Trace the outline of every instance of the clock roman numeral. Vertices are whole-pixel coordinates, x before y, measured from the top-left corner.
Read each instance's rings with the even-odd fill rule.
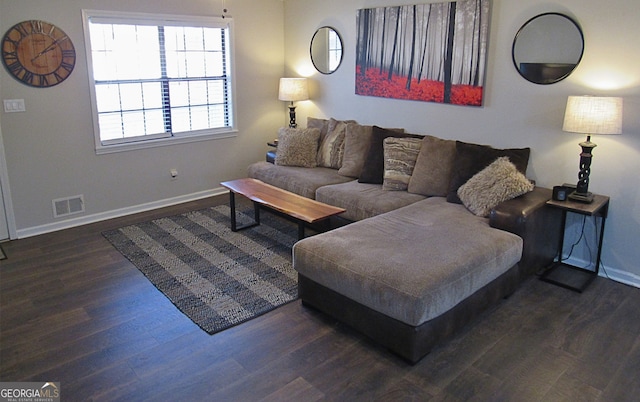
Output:
[[[10,42],[13,46],[16,50],[20,42],[21,38],[17,40],[15,40],[8,36],[6,36],[4,40],[6,42]]]
[[[30,33],[24,25],[26,24],[19,24],[15,26],[15,30],[21,35],[20,40],[24,37],[28,36]]]
[[[47,75],[36,74],[32,77],[30,77],[31,81],[30,83],[35,86],[37,86],[44,87],[49,86],[49,81],[47,77]]]
[[[23,66],[18,62],[18,61],[16,57],[16,61],[8,65],[7,66],[7,67],[12,74],[17,75],[22,70],[24,70]]]
[[[65,58],[71,58],[75,59],[75,51],[73,50],[67,49],[69,50],[62,50],[62,57]]]
[[[46,82],[48,86],[52,86],[57,84],[65,80],[66,77],[61,76],[57,71],[50,74],[46,76]]]
[[[70,73],[73,70],[74,66],[73,64],[68,63],[64,61],[63,61],[60,66],[61,67],[66,70],[66,71]]]
[[[31,29],[31,33],[42,33],[44,32],[42,22],[43,21],[33,20],[31,22],[30,20]]]
[[[16,61],[18,60],[18,58],[17,51],[3,51],[3,60],[4,58],[6,65],[11,64]]]
[[[27,70],[26,69],[22,77],[21,78],[22,81],[28,84],[33,85],[35,75]]]
[[[56,71],[51,74],[53,75],[56,82],[60,82],[64,80],[65,78],[61,76],[58,72],[59,71]]]

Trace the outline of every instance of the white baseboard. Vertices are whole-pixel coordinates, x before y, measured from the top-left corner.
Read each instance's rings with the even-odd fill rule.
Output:
[[[639,288],[640,288],[640,276],[630,273],[626,271],[619,270],[614,268],[605,267],[606,275],[603,274],[603,270],[601,268],[599,275],[601,276],[605,276],[608,278],[621,283]]]
[[[119,209],[65,220],[53,223],[27,228],[16,230],[17,238],[20,239],[57,231],[120,217],[188,202],[219,195],[225,194],[229,191],[223,187],[185,195]]]
[[[602,265],[599,271],[599,276],[606,278],[628,285],[635,287],[640,288],[640,276],[629,272],[606,266]],[[573,258],[568,259],[563,262],[579,267],[584,267],[591,266],[591,270],[595,264],[591,264],[587,261],[581,259]]]

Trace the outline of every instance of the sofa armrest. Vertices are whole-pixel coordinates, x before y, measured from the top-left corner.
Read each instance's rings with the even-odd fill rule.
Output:
[[[554,259],[557,253],[562,220],[560,210],[546,205],[546,201],[551,198],[552,190],[536,186],[533,191],[522,196],[501,203],[490,212],[489,222],[492,227],[508,231],[517,235],[523,239],[523,254],[520,263],[522,271],[528,275],[548,266]]]

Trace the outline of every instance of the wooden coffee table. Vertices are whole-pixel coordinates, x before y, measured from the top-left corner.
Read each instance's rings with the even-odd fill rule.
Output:
[[[265,183],[259,180],[250,178],[245,178],[219,183],[224,187],[230,190],[231,226],[232,232],[260,225],[260,206],[280,212],[291,218],[298,223],[298,239],[305,238],[305,224],[311,224],[323,221],[329,222],[328,218],[347,211],[345,209],[332,206],[304,197]],[[235,194],[240,194],[254,202],[254,223],[249,224],[242,227],[237,227]]]

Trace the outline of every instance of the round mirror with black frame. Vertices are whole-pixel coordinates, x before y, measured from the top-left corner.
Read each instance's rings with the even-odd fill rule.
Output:
[[[342,39],[338,33],[333,27],[325,26],[318,29],[313,35],[310,46],[310,54],[313,65],[321,74],[331,74],[337,70],[342,62],[343,51],[343,47]]]
[[[584,36],[580,27],[572,18],[560,13],[550,12],[535,16],[529,20],[520,28],[513,41],[512,52],[513,63],[520,75],[529,81],[538,84],[551,84],[561,81],[570,75],[580,62],[584,51]]]

